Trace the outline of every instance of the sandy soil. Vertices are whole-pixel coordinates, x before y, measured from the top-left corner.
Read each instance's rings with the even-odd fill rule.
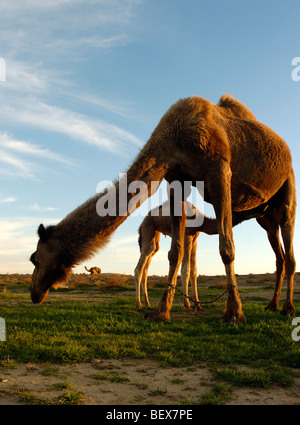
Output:
[[[65,389],[58,389],[65,385],[83,393],[83,405],[141,405],[184,404],[190,402],[199,403],[201,395],[211,390],[215,382],[211,373],[204,363],[191,368],[161,368],[156,362],[149,360],[99,360],[95,359],[92,363],[86,364],[61,365],[45,364],[24,364],[11,369],[0,369],[0,405],[19,404],[28,404],[28,401],[23,401],[21,395],[25,390],[35,397],[50,401],[54,404],[59,404],[59,396],[65,393]],[[300,404],[300,370],[293,370],[298,373],[294,385],[288,388],[274,387],[268,390],[264,389],[238,388],[234,389],[232,400],[225,404],[234,405],[291,405]],[[113,382],[107,379],[108,377],[118,382]],[[106,379],[101,379],[104,375]]]

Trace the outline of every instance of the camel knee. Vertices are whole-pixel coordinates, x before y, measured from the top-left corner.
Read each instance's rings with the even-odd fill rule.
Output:
[[[134,272],[134,276],[136,284],[138,283],[140,274],[140,270],[139,268],[135,268]]]
[[[296,263],[295,259],[293,255],[286,255],[285,263],[286,271],[287,275],[289,276],[293,276],[295,274],[296,268]]]
[[[175,265],[181,262],[183,258],[183,246],[179,243],[177,243],[172,246],[168,253],[168,258],[170,265]]]
[[[280,275],[285,273],[285,259],[281,257],[276,259],[276,269],[278,274],[280,274]]]
[[[224,264],[229,264],[233,262],[235,258],[235,251],[233,246],[227,246],[225,247],[221,247],[220,249],[220,253],[222,260]]]

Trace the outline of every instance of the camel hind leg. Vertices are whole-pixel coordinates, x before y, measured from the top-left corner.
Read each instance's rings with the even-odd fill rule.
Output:
[[[190,263],[192,247],[193,238],[192,236],[188,236],[186,235],[184,239],[184,252],[181,269],[181,278],[184,296],[183,297],[183,301],[184,307],[187,311],[191,311],[192,310],[190,304],[190,302],[188,296],[188,282],[189,284],[191,270],[190,269]]]
[[[285,251],[285,263],[287,282],[286,300],[281,313],[284,314],[294,314],[295,310],[293,302],[293,292],[294,278],[296,267],[293,248],[293,240],[295,223],[296,207],[296,192],[294,175],[293,172],[278,192],[278,205],[274,213],[275,218],[280,227]]]
[[[285,273],[285,257],[283,249],[280,241],[279,234],[279,227],[275,220],[274,215],[267,215],[256,220],[267,232],[268,238],[276,257],[276,283],[274,293],[272,298],[266,308],[273,311],[277,311],[279,307],[280,294]]]
[[[199,233],[198,231],[196,235],[186,235],[184,239],[184,254],[182,262],[181,276],[183,288],[184,296],[184,306],[187,311],[191,311],[192,310],[188,296],[189,292],[188,287],[190,281],[192,292],[193,301],[195,304],[195,312],[203,310],[203,309],[200,305],[197,288],[197,267],[196,260],[197,244],[197,240]]]
[[[153,249],[150,255],[148,255],[142,274],[142,281],[141,281],[144,298],[145,305],[150,308],[151,307],[148,296],[147,281],[148,273],[149,269],[152,259],[157,252],[159,251],[159,248],[160,232],[155,231],[155,236],[153,240]]]
[[[141,294],[140,290],[142,285],[146,305],[150,306],[147,289],[147,280],[148,270],[153,256],[159,249],[159,243],[158,245],[160,234],[154,231],[154,236],[150,240],[146,240],[143,237],[143,245],[141,249],[141,254],[138,262],[134,272],[136,289],[136,310],[142,310],[141,298]]]
[[[193,241],[190,260],[190,279],[193,297],[193,300],[195,304],[195,312],[196,312],[200,311],[205,309],[204,308],[200,306],[199,297],[198,299],[197,278],[197,263],[196,259],[197,247],[197,239],[199,235],[199,233],[198,233],[193,237]]]
[[[141,285],[143,279],[144,281],[145,277],[144,270],[148,259],[151,255],[152,249],[149,253],[149,250],[143,250],[141,253],[140,258],[138,262],[134,272],[136,289],[136,309],[138,310],[142,310],[141,297]],[[146,273],[146,278],[147,280],[147,271]]]

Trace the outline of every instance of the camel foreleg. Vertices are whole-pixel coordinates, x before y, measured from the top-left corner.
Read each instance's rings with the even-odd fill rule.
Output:
[[[225,267],[227,282],[228,297],[223,320],[227,322],[245,322],[246,320],[242,310],[242,305],[238,290],[234,269],[235,250],[233,238],[232,225],[231,189],[231,171],[228,163],[224,161],[220,168],[219,173],[212,176],[208,179],[209,192],[211,197],[216,216],[219,236],[219,249],[221,257]]]
[[[184,203],[181,201],[182,215],[178,216],[172,214],[172,207],[171,210],[171,216],[172,238],[171,248],[168,255],[169,259],[169,267],[168,284],[165,288],[162,298],[159,303],[157,310],[147,316],[157,321],[170,320],[170,312],[172,305],[176,287],[178,271],[183,258],[184,248],[184,241],[186,217],[184,209]],[[174,202],[174,198],[171,194],[171,203]]]

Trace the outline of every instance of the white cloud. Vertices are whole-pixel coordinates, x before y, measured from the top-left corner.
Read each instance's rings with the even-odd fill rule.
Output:
[[[28,207],[29,210],[36,211],[55,211],[58,209],[54,207],[42,207],[36,203]]]
[[[17,176],[23,178],[33,178],[34,174],[32,171],[34,167],[33,164],[25,160],[10,154],[5,151],[0,149],[0,162],[2,164],[0,168],[0,174],[8,177]]]
[[[39,146],[28,142],[17,140],[11,136],[5,133],[0,134],[0,145],[1,147],[19,154],[23,154],[31,156],[35,156],[64,163],[72,165],[72,162],[61,155]]]
[[[70,160],[56,153],[42,147],[20,140],[18,140],[6,133],[0,133],[0,163],[2,163],[0,170],[0,175],[8,177],[34,178],[43,169],[43,165],[35,159],[36,157],[70,165],[75,165]]]
[[[110,124],[104,121],[93,119],[81,114],[65,109],[34,100],[28,100],[25,104],[12,106],[3,105],[2,116],[11,121],[20,123],[56,133],[61,133],[76,140],[80,141],[117,153],[119,153],[123,145],[128,142],[139,146],[143,145],[137,137],[123,129],[115,125]],[[21,143],[17,146],[21,149]]]
[[[0,199],[0,203],[10,203],[15,202],[18,200],[14,197],[5,197],[7,198]]]
[[[64,78],[65,76],[61,70],[57,71],[45,68],[43,62],[39,61],[40,62],[33,61],[26,63],[23,59],[23,61],[8,58],[6,61],[6,81],[4,86],[3,84],[4,94],[8,91],[13,91],[16,95],[19,94],[18,98],[30,92],[30,96],[37,95],[46,94],[55,88],[60,89],[70,86],[70,83]],[[12,101],[8,103],[13,103]]]
[[[26,52],[40,58],[44,55],[54,57],[55,53],[63,51],[69,55],[72,51],[78,57],[84,54],[84,48],[88,46],[96,48],[106,48],[124,44],[124,40],[129,40],[128,35],[133,31],[135,14],[137,7],[143,1],[139,0],[56,0],[41,1],[35,0],[16,0],[12,1],[2,0],[0,4],[0,15],[2,19],[0,30],[1,39],[9,42],[10,49],[17,49],[19,54]],[[17,19],[19,23],[17,29],[13,28]],[[77,48],[83,46],[83,51]],[[19,51],[22,46],[23,52]]]

